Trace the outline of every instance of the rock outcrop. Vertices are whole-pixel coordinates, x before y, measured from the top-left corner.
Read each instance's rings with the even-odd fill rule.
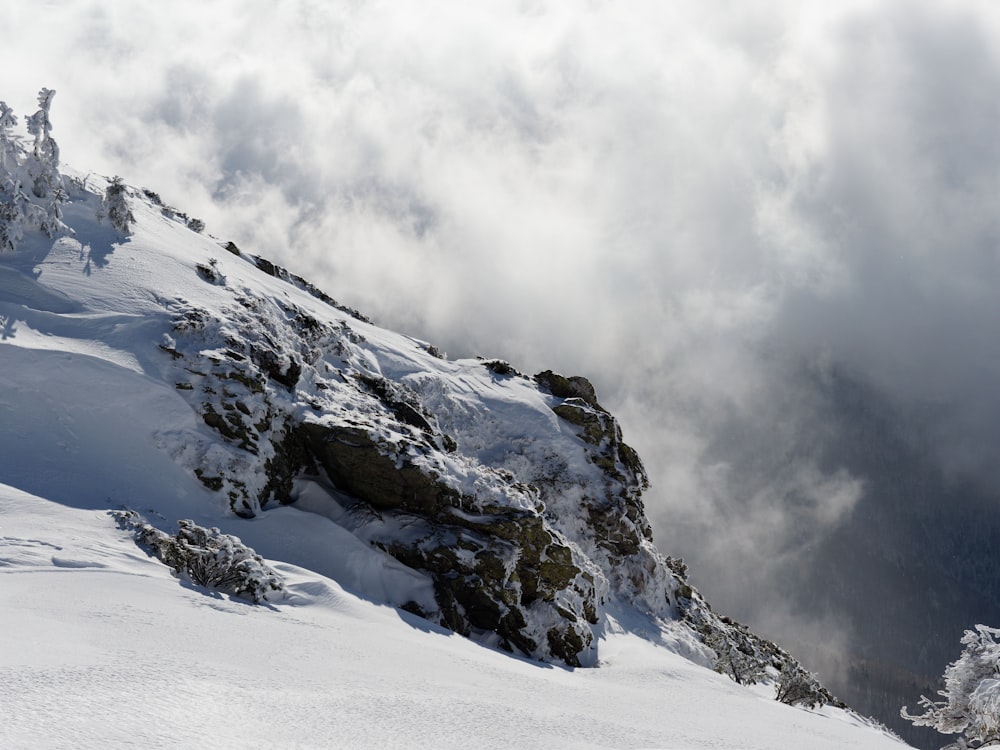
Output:
[[[393,603],[482,642],[542,660],[580,667],[597,664],[596,641],[610,613],[628,609],[655,624],[683,623],[704,659],[739,682],[773,681],[788,670],[807,675],[786,652],[715,613],[686,580],[684,565],[657,552],[641,498],[649,483],[639,455],[624,442],[619,422],[600,403],[589,380],[546,371],[529,378],[502,360],[447,361],[428,345],[386,336],[353,310],[341,307],[306,282],[261,259],[240,255],[262,272],[300,288],[329,305],[330,315],[320,317],[288,299],[257,297],[225,287],[225,278],[194,269],[193,280],[224,286],[235,300],[220,316],[178,300],[168,303],[173,322],[161,345],[163,370],[215,435],[180,456],[208,488],[224,496],[234,513],[251,518],[273,504],[295,503],[295,480],[308,476],[330,485],[345,513],[343,523],[361,539],[431,579],[434,607],[411,600]]]

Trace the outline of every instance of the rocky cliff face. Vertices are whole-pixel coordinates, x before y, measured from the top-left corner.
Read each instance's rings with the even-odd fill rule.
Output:
[[[650,539],[638,496],[646,481],[639,458],[623,444],[615,419],[598,406],[588,382],[589,401],[569,394],[565,380],[546,372],[532,380],[497,362],[449,363],[410,341],[409,362],[366,338],[367,323],[331,306],[332,320],[322,321],[292,303],[237,296],[223,317],[178,303],[170,331],[164,337],[162,369],[219,439],[188,447],[182,457],[208,488],[225,496],[234,513],[250,518],[274,503],[295,502],[293,479],[302,476],[319,478],[337,492],[354,532],[403,563],[427,574],[434,581],[435,610],[413,601],[395,602],[455,630],[537,658],[577,665],[593,663],[594,628],[609,590],[608,580],[591,556],[636,555]],[[479,396],[476,390],[493,386],[501,394],[513,385],[514,419]],[[537,436],[547,431],[574,448],[570,457],[550,439],[539,462]],[[404,371],[387,378],[382,364],[399,367]],[[567,474],[569,457],[578,468]],[[278,278],[283,271],[267,264]]]
[[[640,457],[624,442],[618,421],[599,402],[590,381],[546,371],[529,377],[501,360],[448,361],[426,344],[385,332],[281,268],[227,244],[231,258],[322,300],[327,314],[319,315],[289,297],[253,295],[230,284],[218,263],[193,269],[192,284],[212,284],[233,300],[218,313],[178,300],[168,302],[172,322],[160,345],[162,376],[172,381],[214,436],[178,454],[209,489],[225,497],[233,513],[251,518],[275,504],[295,504],[298,482],[309,481],[324,484],[340,523],[374,547],[429,577],[435,600],[391,602],[479,641],[535,658],[575,666],[596,665],[599,633],[625,610],[662,629],[684,624],[695,655],[742,683],[777,679],[782,670],[802,670],[789,655],[728,619],[718,617],[686,580],[684,565],[657,552],[641,499],[649,484]]]

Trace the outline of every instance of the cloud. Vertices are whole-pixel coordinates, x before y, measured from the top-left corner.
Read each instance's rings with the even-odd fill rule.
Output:
[[[824,141],[783,192],[784,218],[794,226],[807,226],[844,272],[836,292],[818,297],[795,289],[777,318],[776,336],[795,349],[821,345],[829,357],[848,364],[903,405],[932,404],[942,420],[937,438],[949,461],[971,470],[983,457],[977,447],[991,443],[985,423],[1000,412],[994,383],[1000,366],[1000,345],[987,324],[1000,312],[993,286],[1000,272],[997,216],[992,205],[998,185],[1000,154],[994,132],[1000,109],[988,92],[995,89],[1000,71],[1000,56],[996,55],[997,16],[984,6],[971,4],[947,10],[924,6],[914,12],[892,5],[863,19],[843,23],[837,30],[838,57],[819,71],[825,103]]]
[[[758,612],[762,591],[795,568],[797,555],[844,523],[864,492],[864,478],[824,459],[823,373],[835,370],[865,381],[902,411],[923,414],[939,457],[954,471],[983,475],[998,445],[1000,342],[991,324],[1000,319],[1000,222],[995,203],[1000,185],[999,13],[987,2],[769,3],[766,8],[729,3],[426,2],[416,6],[371,2],[174,2],[168,10],[150,0],[116,4],[69,0],[8,9],[18,36],[1,52],[0,93],[24,115],[38,86],[58,89],[52,115],[65,162],[149,187],[206,222],[210,232],[289,266],[387,325],[433,341],[452,355],[505,356],[523,370],[553,369],[590,376],[648,465],[655,485],[646,500],[663,548],[688,555],[697,578],[730,609]]]

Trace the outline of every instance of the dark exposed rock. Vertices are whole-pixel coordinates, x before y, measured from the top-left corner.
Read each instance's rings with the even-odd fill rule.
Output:
[[[578,434],[590,447],[588,454],[590,461],[600,468],[608,480],[607,492],[602,496],[591,497],[584,506],[596,543],[619,558],[634,555],[640,551],[644,543],[652,540],[652,531],[645,515],[640,493],[648,487],[648,480],[642,463],[635,451],[623,442],[620,428],[615,418],[598,405],[593,386],[585,378],[566,378],[547,371],[535,377],[544,381],[552,392],[565,400],[551,408],[559,417],[578,428]]]
[[[608,413],[598,410],[582,398],[578,397],[569,397],[564,401],[553,408],[553,411],[563,419],[582,428],[581,437],[593,445],[600,445],[603,440],[615,437],[611,428],[613,420]]]
[[[266,274],[273,277],[277,277],[278,273],[279,267],[274,264],[265,258],[261,257],[254,258],[254,262],[257,268]]]
[[[362,373],[357,373],[356,378],[372,393],[401,421],[417,428],[429,434],[435,431],[430,422],[431,416],[423,410],[414,394],[406,392],[404,388],[385,378],[373,376]]]
[[[428,572],[433,579],[435,598],[440,609],[440,623],[467,636],[477,631],[494,633],[500,637],[500,645],[510,650],[516,649],[528,655],[561,661],[572,666],[581,666],[581,653],[591,644],[593,637],[586,620],[586,613],[593,613],[594,590],[571,562],[560,566],[546,565],[544,559],[550,556],[571,556],[572,552],[546,533],[547,544],[537,547],[526,540],[538,532],[543,523],[540,517],[526,515],[505,524],[504,538],[492,534],[487,524],[475,530],[452,527],[445,521],[436,522],[433,534],[425,540],[412,544],[397,543],[384,547],[390,554],[411,567]],[[539,613],[554,625],[549,630],[561,634],[558,640],[540,643],[531,636],[526,615],[529,611]],[[576,609],[554,603],[558,595],[571,590],[579,604]],[[523,539],[517,530],[524,529]]]
[[[548,369],[534,376],[535,382],[554,396],[561,398],[580,398],[592,407],[601,411],[605,411],[597,401],[596,392],[592,384],[587,378],[580,376],[572,376],[568,377],[557,374]]]
[[[615,418],[596,404],[596,396],[592,402],[580,397],[567,397],[563,402],[553,407],[553,411],[563,419],[581,428],[580,436],[587,442],[601,449],[593,454],[592,460],[608,474],[619,480],[628,483],[638,482],[641,489],[648,487],[648,479],[640,458],[632,448],[623,442],[620,428]]]
[[[255,441],[241,424],[234,425],[222,415],[216,412],[210,402],[202,405],[202,417],[205,423],[216,430],[226,438],[230,440],[238,441],[241,448],[255,452],[253,446]]]
[[[164,206],[163,202],[159,194],[149,189],[143,188],[142,191],[145,196],[156,206]]]
[[[522,374],[517,370],[507,361],[499,359],[486,359],[481,363],[490,371],[496,375],[504,377],[521,376]]]
[[[485,505],[475,497],[464,495],[421,468],[397,447],[378,443],[362,428],[308,424],[302,426],[314,456],[336,486],[384,514],[411,515],[429,522],[427,535],[414,542],[389,541],[380,546],[409,567],[427,572],[432,577],[441,624],[465,635],[478,630],[497,634],[503,646],[532,655],[545,654],[578,667],[581,653],[594,638],[586,622],[595,620],[593,581],[581,576],[582,568],[574,563],[573,551],[550,529],[540,513],[526,509]],[[556,623],[546,644],[540,644],[528,635],[526,613],[531,608],[543,608]],[[559,593],[572,589],[575,603],[554,604]],[[511,486],[513,493],[524,489]]]
[[[252,347],[251,356],[254,361],[269,378],[283,385],[290,390],[295,388],[302,371],[301,364],[293,357],[283,358],[272,349],[261,347]]]
[[[196,468],[194,472],[198,479],[210,490],[217,491],[221,490],[223,486],[223,481],[221,477],[217,476],[208,476],[201,468]]]
[[[247,256],[256,266],[260,270],[268,275],[285,281],[303,290],[332,307],[366,323],[371,323],[371,320],[356,309],[340,304],[327,294],[303,278],[289,272],[285,268],[281,267],[262,257],[256,256]]]
[[[196,264],[196,271],[201,278],[209,283],[217,285],[221,285],[225,283],[225,278],[218,269],[216,260],[212,259],[208,264],[200,263]]]
[[[261,495],[263,505],[273,500],[281,504],[289,504],[293,502],[293,481],[304,473],[312,475],[317,474],[317,466],[313,455],[310,451],[307,438],[301,427],[293,427],[287,421],[280,431],[280,437],[272,441],[274,455],[266,460],[265,467],[267,482]]]
[[[312,451],[330,479],[340,488],[380,510],[402,510],[424,516],[435,517],[445,508],[456,503],[458,492],[438,482],[410,462],[397,465],[397,459],[374,441],[366,430],[352,427],[328,427],[307,422],[300,427]]]

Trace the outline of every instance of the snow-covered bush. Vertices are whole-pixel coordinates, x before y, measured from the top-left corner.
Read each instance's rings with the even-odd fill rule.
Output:
[[[103,210],[114,228],[126,235],[131,234],[131,225],[136,220],[127,203],[127,189],[121,177],[114,176],[106,189],[103,201]]]
[[[812,708],[825,705],[831,701],[829,694],[814,675],[797,665],[786,663],[782,669],[775,687],[776,692],[775,699],[789,705],[802,705]]]
[[[12,110],[5,102],[0,101],[0,253],[15,250],[27,231],[38,231],[50,238],[68,229],[62,221],[61,206],[67,198],[59,168],[59,147],[51,135],[52,125],[48,114],[55,91],[43,88],[38,95],[39,110],[27,119],[28,132],[34,137],[33,148],[29,151],[12,129],[18,122]]]
[[[944,689],[938,692],[944,701],[934,701],[922,695],[918,704],[925,713],[914,715],[909,713],[907,707],[902,707],[901,716],[916,725],[931,727],[945,734],[962,734],[958,741],[946,747],[952,749],[1000,745],[1000,630],[979,624],[972,630],[967,630],[961,640],[964,650],[958,659],[946,667],[944,674]]]
[[[196,584],[215,589],[259,603],[268,599],[272,592],[283,593],[285,589],[280,575],[266,564],[261,556],[235,536],[224,534],[217,528],[205,528],[189,520],[178,520],[179,531],[174,537],[142,521],[134,511],[119,511],[114,514],[122,526],[133,529],[137,542],[170,567]]]
[[[743,685],[753,685],[766,679],[765,660],[753,651],[751,642],[747,640],[742,641],[728,637],[725,631],[721,630],[704,636],[704,643],[715,651],[717,658],[714,670],[727,676],[737,683]]]
[[[58,170],[59,160],[59,147],[51,135],[52,125],[49,115],[52,99],[55,94],[54,90],[42,88],[38,95],[39,108],[26,122],[29,134],[34,136],[33,157],[28,163],[29,171],[32,177],[32,192],[35,197],[42,199],[48,197],[55,192],[62,189],[62,181]]]
[[[10,169],[18,166],[18,147],[12,129],[17,123],[17,119],[12,110],[5,102],[0,101],[0,169],[5,174]]]

